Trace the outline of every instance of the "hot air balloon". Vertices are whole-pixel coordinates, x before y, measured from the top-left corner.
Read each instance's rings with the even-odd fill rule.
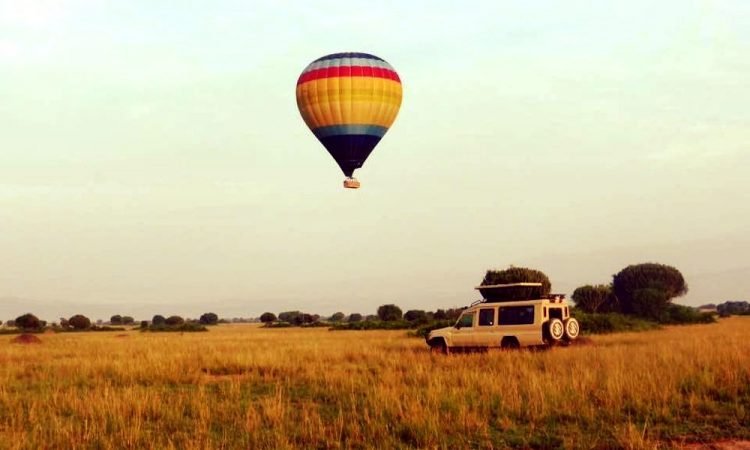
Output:
[[[296,93],[298,107],[304,121],[338,164],[345,176],[344,187],[357,189],[360,184],[353,176],[354,170],[360,168],[396,118],[402,99],[402,88],[400,80],[394,69],[383,59],[367,53],[336,53],[319,58],[307,66],[298,79]]]

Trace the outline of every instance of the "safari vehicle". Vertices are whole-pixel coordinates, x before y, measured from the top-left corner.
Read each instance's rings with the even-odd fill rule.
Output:
[[[495,294],[501,289],[539,287],[542,283],[513,283],[477,287],[485,298],[474,302],[463,311],[454,326],[431,331],[426,337],[427,343],[433,351],[448,353],[453,349],[516,348],[534,346],[549,346],[559,343],[569,343],[579,336],[579,322],[570,316],[569,306],[562,294],[550,294],[542,298],[518,300],[499,300],[504,296]]]

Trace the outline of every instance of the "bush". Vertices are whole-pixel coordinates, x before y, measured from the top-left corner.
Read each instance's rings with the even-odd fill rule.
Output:
[[[301,319],[302,313],[299,311],[287,311],[279,314],[278,316],[278,320],[289,323],[293,324],[297,322],[302,323],[302,317]]]
[[[265,322],[265,323],[264,327],[269,328],[288,328],[293,326],[293,325],[287,322]]]
[[[160,315],[154,315],[151,322],[153,326],[162,326],[166,324],[166,320],[164,316]]]
[[[717,322],[712,313],[702,313],[693,308],[687,306],[672,304],[671,303],[659,317],[659,322],[663,324],[689,324],[712,323]]]
[[[121,315],[112,315],[110,319],[110,323],[113,325],[120,325],[123,323],[123,319]]]
[[[660,327],[657,323],[618,313],[606,313],[602,314],[594,313],[587,313],[576,308],[572,309],[572,316],[576,318],[580,324],[581,331],[586,334],[598,334],[633,331],[643,331],[657,329]]]
[[[330,317],[330,321],[333,322],[339,322],[343,321],[345,317],[344,313],[340,312],[336,312]]]
[[[426,312],[422,310],[408,310],[404,315],[404,319],[410,322],[415,322],[424,323],[428,321],[428,316]]]
[[[133,317],[129,316],[123,316],[122,319],[122,324],[127,325],[132,325],[135,321]]]
[[[622,270],[613,277],[613,290],[620,303],[623,312],[653,319],[658,319],[665,311],[673,298],[683,295],[687,292],[688,288],[683,276],[676,268],[667,265],[651,263],[631,265]]]
[[[523,286],[499,289],[480,289],[480,292],[486,300],[499,301],[524,300],[539,298],[543,298],[549,295],[551,288],[551,284],[547,275],[540,271],[528,268],[510,266],[507,270],[488,270],[484,278],[481,283],[482,286],[528,282],[536,282],[541,283],[541,287],[531,286]]]
[[[722,303],[717,306],[717,312],[723,317],[734,315],[743,315],[750,314],[750,304],[746,301],[729,301]]]
[[[141,331],[148,332],[204,332],[209,330],[204,325],[197,323],[186,323],[182,323],[177,325],[172,326],[162,325],[153,325],[145,329],[141,329]]]
[[[394,304],[385,304],[387,305],[382,305],[378,308],[377,313],[378,318],[382,321],[397,321],[401,320],[402,316],[402,311],[399,307]]]
[[[357,322],[361,322],[363,319],[363,318],[362,314],[357,313],[353,313],[349,315],[348,322],[353,323]]]
[[[596,313],[619,312],[619,306],[610,285],[587,285],[576,288],[571,297],[575,303],[575,307],[583,311],[591,313]]]
[[[183,318],[179,316],[174,315],[169,317],[165,320],[165,324],[168,326],[172,327],[180,325],[183,325],[185,322]]]
[[[454,325],[455,321],[451,320],[437,320],[432,322],[417,329],[413,334],[413,336],[418,337],[422,337],[422,338],[426,337],[429,332],[436,329],[448,327]]]
[[[350,322],[333,324],[329,329],[333,331],[342,330],[397,330],[414,328],[416,324],[402,320],[387,321],[377,320],[371,320],[373,321]]]
[[[73,316],[68,319],[67,324],[74,329],[79,330],[85,330],[91,328],[91,323],[90,319],[80,314],[78,314]]]
[[[143,319],[140,323],[140,327],[141,329],[145,329],[149,327],[149,325],[148,321],[144,320]]]
[[[219,319],[217,314],[210,312],[209,313],[205,313],[200,316],[199,323],[206,325],[217,325]]]
[[[36,330],[40,329],[44,326],[42,321],[41,321],[34,315],[30,313],[27,313],[16,318],[14,322],[15,326],[18,328],[26,330]]]
[[[269,312],[265,312],[260,316],[260,320],[261,322],[266,324],[274,322],[278,319],[276,317],[273,313]]]

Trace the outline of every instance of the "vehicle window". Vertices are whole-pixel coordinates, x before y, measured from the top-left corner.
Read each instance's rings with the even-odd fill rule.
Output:
[[[465,327],[472,327],[473,325],[473,320],[474,314],[472,313],[468,313],[461,316],[458,323],[462,328]]]
[[[534,324],[534,306],[511,306],[507,307],[499,307],[499,325],[509,325]]]
[[[495,312],[494,307],[490,309],[480,309],[479,314],[479,326],[491,326],[495,324]]]

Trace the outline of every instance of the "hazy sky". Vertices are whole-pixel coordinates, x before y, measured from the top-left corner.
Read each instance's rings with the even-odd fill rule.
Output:
[[[555,291],[570,292],[579,284],[607,282],[626,264],[653,261],[676,265],[685,275],[692,291],[681,302],[694,305],[750,296],[750,2],[739,1],[490,2],[385,1],[213,2],[0,0],[0,320],[31,310],[48,319],[81,311],[97,318],[119,313],[148,317],[156,312],[194,315],[210,310],[226,316],[249,316],[295,308],[325,314],[337,311],[371,313],[381,303],[428,309],[468,304],[486,269],[527,264],[548,273]],[[295,101],[295,80],[309,62],[326,53],[364,50],[386,59],[400,73],[405,93],[399,118],[358,175],[363,187],[358,191],[343,190],[340,170],[302,122]]]

